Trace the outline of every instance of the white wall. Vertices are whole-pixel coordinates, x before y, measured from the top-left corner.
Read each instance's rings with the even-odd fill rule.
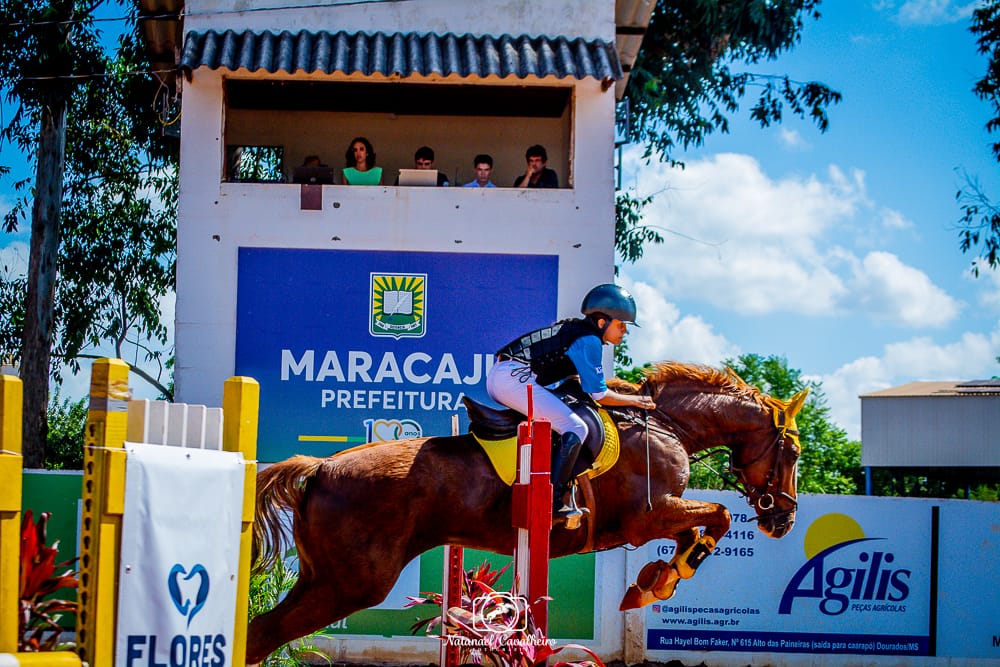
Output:
[[[284,9],[289,3],[284,0],[187,0],[185,4],[185,30],[198,31],[213,29],[254,30],[278,32],[285,30],[368,32],[425,32],[485,35],[520,34],[577,37],[614,41],[614,2],[599,0],[406,0],[391,2],[353,2],[338,6],[326,0],[305,0],[294,3],[299,9]]]
[[[570,145],[573,156],[573,189],[523,191],[504,188],[485,190],[326,186],[322,211],[300,211],[300,189],[298,185],[221,183],[224,156],[223,73],[200,68],[184,86],[179,199],[175,383],[178,401],[218,405],[223,381],[234,373],[237,253],[240,246],[321,249],[362,249],[455,252],[550,254],[559,256],[558,316],[575,316],[582,297],[593,284],[612,280],[614,261],[613,121],[615,100],[611,89],[602,92],[600,83],[589,78],[574,83]],[[438,145],[434,149],[444,155],[448,148]],[[499,314],[508,305],[497,304]]]

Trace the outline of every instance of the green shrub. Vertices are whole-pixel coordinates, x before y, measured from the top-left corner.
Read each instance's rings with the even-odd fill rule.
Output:
[[[285,554],[285,558],[277,560],[273,568],[251,575],[249,590],[249,603],[248,612],[249,620],[272,609],[296,583],[299,574],[288,566],[287,560],[294,557],[295,550],[291,549]],[[261,667],[296,667],[316,663],[307,662],[311,659],[323,660],[328,665],[333,664],[328,656],[319,651],[313,642],[318,637],[329,636],[321,630],[282,646],[260,663]]]
[[[58,387],[50,400],[48,411],[48,433],[45,452],[45,468],[51,470],[80,470],[83,466],[84,433],[88,414],[87,398],[74,402],[67,398],[62,400]]]

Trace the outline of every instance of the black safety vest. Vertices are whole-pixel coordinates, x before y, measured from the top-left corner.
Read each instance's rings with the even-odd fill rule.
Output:
[[[592,335],[601,339],[601,333],[598,327],[588,319],[579,318],[560,321],[550,326],[527,333],[510,342],[495,353],[499,358],[508,357],[528,364],[537,377],[537,382],[542,385],[548,385],[578,373],[573,361],[565,354],[568,349],[580,337]]]

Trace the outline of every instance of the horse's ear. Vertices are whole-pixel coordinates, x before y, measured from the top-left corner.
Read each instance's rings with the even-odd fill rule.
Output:
[[[809,393],[809,388],[807,387],[796,394],[787,401],[786,413],[789,418],[794,418],[802,408]]]

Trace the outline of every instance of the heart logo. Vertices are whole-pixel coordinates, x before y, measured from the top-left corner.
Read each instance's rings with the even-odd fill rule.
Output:
[[[422,434],[422,430],[419,424],[412,420],[375,420],[372,425],[372,442],[384,442],[408,438],[420,437]]]
[[[194,564],[189,573],[181,564],[177,563],[171,569],[167,578],[168,588],[171,599],[175,607],[181,615],[187,617],[188,628],[193,618],[204,605],[209,591],[209,574],[202,564]],[[193,601],[182,589],[181,581],[188,582],[192,581],[195,577],[199,578],[197,591]],[[188,590],[192,587],[187,585],[183,587]]]

